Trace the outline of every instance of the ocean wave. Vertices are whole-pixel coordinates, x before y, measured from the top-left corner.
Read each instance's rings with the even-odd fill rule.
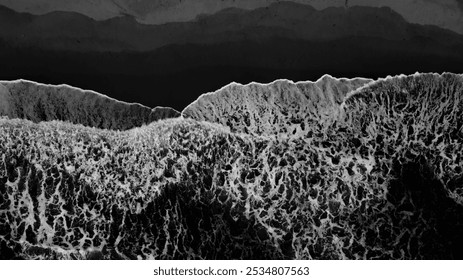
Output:
[[[395,259],[444,259],[463,258],[462,165],[462,76],[447,73],[390,77],[376,81],[361,80],[357,83],[325,77],[334,87],[319,86],[321,82],[300,84],[282,81],[267,85],[231,85],[214,94],[204,96],[182,113],[184,117],[159,121],[126,131],[103,130],[58,121],[35,123],[25,120],[0,119],[0,257],[5,258],[44,259]],[[305,86],[316,89],[306,95]],[[288,124],[295,116],[302,121]]]

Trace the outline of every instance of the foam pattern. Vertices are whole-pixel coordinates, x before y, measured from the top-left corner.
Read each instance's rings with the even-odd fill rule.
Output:
[[[296,109],[272,126],[247,125],[237,122],[228,127],[227,103],[207,110],[207,105],[187,110],[190,117],[159,121],[146,126],[125,131],[102,130],[55,121],[36,124],[25,120],[0,119],[0,254],[1,258],[51,259],[462,259],[463,240],[462,171],[462,102],[463,76],[451,74],[419,74],[410,76],[389,77],[357,87],[336,102],[324,107],[336,114],[309,113],[300,126],[318,116],[324,120],[294,134],[286,133],[287,119],[298,113]],[[253,121],[267,123],[258,118],[259,114],[252,114]],[[286,81],[277,86],[285,93]],[[214,104],[220,99],[211,99],[203,104]],[[257,89],[258,96],[266,96]],[[222,97],[223,102],[234,103]]]

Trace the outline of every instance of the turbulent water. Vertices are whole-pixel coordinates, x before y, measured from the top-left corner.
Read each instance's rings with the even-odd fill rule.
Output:
[[[268,85],[252,84],[244,86],[233,84],[214,93],[204,95],[184,110],[181,118],[162,120],[126,131],[104,130],[57,121],[34,123],[27,120],[2,118],[0,125],[0,257],[32,259],[373,259],[463,259],[463,111],[463,76],[452,74],[415,74],[372,81],[365,79],[337,79],[327,76],[314,83],[297,83],[278,81]]]

